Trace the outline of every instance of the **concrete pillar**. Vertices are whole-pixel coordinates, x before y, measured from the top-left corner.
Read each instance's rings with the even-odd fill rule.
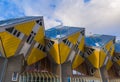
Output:
[[[2,82],[13,82],[12,79],[12,75],[14,74],[18,74],[18,76],[17,81],[13,81],[16,82],[20,81],[19,80],[18,77],[19,79],[19,74],[23,71],[24,61],[24,56],[22,55],[18,55],[16,56],[15,56],[8,58],[8,61],[5,74],[4,81]]]
[[[105,66],[104,66],[100,68],[101,78],[102,78],[102,82],[108,82],[108,73],[106,69],[105,70]]]
[[[52,73],[53,73],[59,76],[60,78],[60,82],[67,82],[69,76],[70,77],[72,74],[72,69],[71,62],[66,62],[66,63],[58,65],[58,64],[53,63],[52,66]]]
[[[72,65],[70,61],[69,62],[65,62],[65,63],[61,65],[61,70],[62,68],[61,72],[62,76],[61,74],[62,78],[62,82],[68,82],[68,77],[72,76]]]

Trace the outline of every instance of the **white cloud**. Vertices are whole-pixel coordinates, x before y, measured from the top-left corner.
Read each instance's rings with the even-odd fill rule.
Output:
[[[55,21],[55,19],[53,15],[54,15],[55,10],[56,6],[58,3],[59,2],[61,1],[57,0],[35,0],[33,3],[33,0],[22,0],[24,1],[16,0],[12,0],[14,3],[18,5],[21,10],[23,10],[25,15],[30,16],[44,16],[45,25],[46,29],[50,29],[48,28],[58,25],[59,23]]]
[[[120,22],[120,0],[91,0],[91,2],[87,3],[83,3],[83,0],[63,0],[59,7],[55,13],[55,16],[59,18],[59,19],[63,21],[64,25],[80,26],[84,26],[86,28],[87,32],[87,34],[90,32],[95,33],[99,33],[110,34],[117,35],[119,34],[120,36],[119,30],[120,24],[119,20]]]
[[[47,28],[50,27],[54,26],[61,23],[56,22],[56,19],[58,19],[62,21],[64,25],[75,26],[81,27],[85,27],[87,32],[88,35],[91,31],[93,33],[97,33],[108,34],[115,35],[119,36],[120,34],[119,29],[120,25],[119,20],[120,22],[120,0],[91,0],[90,2],[86,3],[85,4],[83,0],[34,0],[36,1],[30,0],[26,0],[20,1],[12,0],[23,10],[24,10],[25,15],[43,15],[45,20],[45,24]],[[50,6],[51,4],[55,6],[55,9],[54,9],[51,7]]]

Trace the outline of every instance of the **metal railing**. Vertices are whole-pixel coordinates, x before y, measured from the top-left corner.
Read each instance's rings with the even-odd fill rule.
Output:
[[[26,72],[22,74],[21,74],[19,78],[19,82],[60,82],[60,80],[58,76],[51,74],[53,73],[43,72]]]
[[[69,77],[68,80],[68,82],[101,82],[103,81],[99,78],[93,77]]]
[[[118,79],[109,79],[109,81],[107,82],[120,82],[120,78],[116,78]]]

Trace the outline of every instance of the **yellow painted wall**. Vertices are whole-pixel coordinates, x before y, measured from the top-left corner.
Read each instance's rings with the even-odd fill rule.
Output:
[[[49,52],[52,57],[57,64],[60,64],[60,60],[59,51],[58,44],[57,43],[53,43],[55,44],[50,48]]]
[[[46,53],[36,48],[33,48],[30,54],[29,55],[29,56],[27,60],[29,66],[30,65],[44,58],[45,56],[46,58]],[[39,29],[34,38],[35,41],[43,45],[44,46],[45,46],[44,35],[45,37],[44,33],[44,29],[41,25],[39,28]],[[33,24],[34,26],[34,22],[30,22]]]
[[[44,28],[41,26],[40,25],[38,32],[35,37],[34,40],[38,42],[43,45],[45,44],[44,39]]]
[[[28,37],[31,32],[36,23],[34,22],[36,21],[29,21],[31,22],[27,22],[16,25],[15,28],[26,35],[27,35]]]
[[[113,40],[112,40],[105,45],[107,46],[105,46],[108,51],[109,51],[111,47],[113,44]],[[114,53],[109,54],[112,56],[113,54]]]
[[[109,70],[113,64],[111,60],[108,60],[108,61],[106,65],[106,70]]]
[[[19,45],[21,40],[18,38],[14,36],[7,32],[2,32],[1,31],[0,36],[2,40],[5,51],[7,57],[9,57],[14,55]]]
[[[110,54],[111,56],[115,55],[113,54],[114,52],[114,48],[113,44],[114,46],[113,41],[112,39],[109,43],[108,41],[108,45],[107,43],[106,46],[107,50],[110,50],[110,47],[113,46],[112,49],[111,53]],[[107,70],[109,70],[113,64],[111,60],[108,60],[106,67]]]
[[[73,34],[69,36],[68,35],[68,40],[74,44],[76,44],[77,41],[79,36],[80,36],[80,32],[76,32],[78,33]]]
[[[84,59],[78,54],[77,54],[73,63],[72,66],[73,69],[77,68],[79,65],[83,63]]]
[[[86,37],[83,36],[81,41],[78,47],[79,47],[80,50],[84,51],[85,42],[84,38]]]
[[[73,60],[72,68],[74,69],[79,66],[79,65],[83,63],[84,59],[79,55],[77,54],[74,61]],[[80,46],[78,46],[80,51],[84,52],[84,36],[83,36],[81,41],[79,45]]]
[[[71,50],[69,47],[62,42],[62,43],[59,44],[60,48],[60,52],[61,64],[65,62],[69,55]],[[75,45],[77,41],[79,36],[80,36],[80,32],[78,32],[73,34],[69,36],[68,35],[68,40],[73,44]]]
[[[33,64],[42,59],[45,57],[46,57],[46,53],[36,48],[33,48],[30,55],[28,57],[27,61],[28,65],[29,65]]]
[[[65,62],[70,52],[70,48],[62,42],[58,45],[60,46],[60,52],[61,64]]]
[[[102,50],[100,50],[100,65],[99,63],[100,66],[98,67],[102,67],[102,66],[104,62],[106,57],[106,53]]]
[[[88,59],[95,68],[99,68],[99,50],[96,50],[93,52],[94,53],[89,56],[88,55]]]
[[[3,43],[2,45],[2,40],[0,38],[0,52],[3,57],[6,57],[4,50]]]
[[[69,55],[71,49],[66,45],[62,42],[58,43],[60,44],[54,44],[53,47],[52,46],[49,52],[57,64],[61,64],[65,62]],[[78,32],[69,36],[68,37],[67,39],[73,44],[77,44],[76,43],[80,34],[80,32]]]

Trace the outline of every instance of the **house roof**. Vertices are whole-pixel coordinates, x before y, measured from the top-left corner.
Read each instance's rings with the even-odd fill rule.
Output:
[[[46,38],[53,39],[60,39],[64,37],[66,37],[77,32],[81,32],[80,31],[84,30],[84,28],[73,27],[67,26],[58,26],[51,28],[45,31],[45,34]]]
[[[85,40],[85,44],[86,46],[95,47],[102,47],[103,46],[110,41],[115,39],[115,36],[105,35],[100,35],[96,34],[91,36],[86,36]]]
[[[12,19],[2,20],[0,22],[0,27],[4,27],[5,26],[14,24],[23,22],[33,20],[33,19],[37,19],[43,16],[25,16],[27,17],[16,18]]]

